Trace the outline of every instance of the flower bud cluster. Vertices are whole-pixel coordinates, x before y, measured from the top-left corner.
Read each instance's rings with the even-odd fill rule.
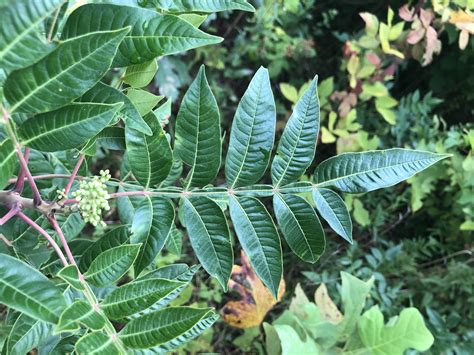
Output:
[[[102,219],[102,212],[110,210],[110,207],[108,202],[109,196],[107,189],[106,183],[111,177],[109,170],[100,170],[100,176],[94,176],[92,180],[85,180],[80,182],[80,188],[72,193],[73,197],[77,200],[77,205],[85,222],[88,222],[95,226],[99,224],[106,226]]]

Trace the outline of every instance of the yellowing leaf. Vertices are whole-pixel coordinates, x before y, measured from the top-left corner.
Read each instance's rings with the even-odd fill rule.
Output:
[[[315,293],[315,304],[319,307],[320,313],[321,318],[325,320],[334,324],[337,324],[341,322],[343,318],[343,316],[328,294],[327,288],[323,282],[318,288]]]
[[[281,83],[280,85],[280,89],[285,98],[290,101],[290,102],[295,103],[298,101],[298,93],[297,89],[293,86],[289,84],[285,83]]]
[[[260,326],[269,310],[277,303],[281,300],[285,291],[285,281],[282,279],[279,286],[278,300],[275,300],[269,290],[266,288],[253,271],[245,254],[242,252],[241,256],[242,262],[242,266],[234,265],[232,272],[231,279],[228,284],[230,289],[237,291],[240,295],[241,299],[237,301],[230,301],[225,304],[221,311],[221,315],[224,321],[230,325],[237,328],[248,328]]]

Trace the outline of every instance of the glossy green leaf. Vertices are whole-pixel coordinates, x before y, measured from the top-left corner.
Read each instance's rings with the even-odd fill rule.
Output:
[[[78,330],[82,326],[94,330],[100,330],[105,326],[106,322],[103,316],[96,312],[89,303],[81,300],[78,300],[67,307],[60,315],[59,321],[55,329],[55,333],[68,332]]]
[[[129,245],[121,245],[105,251],[96,257],[92,262],[88,270],[84,275],[85,279],[89,282],[98,287],[110,285],[121,278],[130,268],[137,257],[140,248],[140,244],[133,244]]]
[[[232,125],[229,146],[226,158],[225,167],[225,172],[227,183],[230,187],[248,186],[256,183],[263,176],[268,165],[275,138],[276,114],[275,104],[268,72],[265,68],[261,67],[254,76],[239,104]]]
[[[409,308],[403,309],[399,316],[390,320],[388,324],[384,325],[384,317],[378,306],[374,306],[363,314],[360,320],[358,329],[361,340],[365,346],[365,350],[375,355],[383,355],[388,354],[399,355],[403,355],[407,349],[415,349],[421,352],[427,351],[432,345],[434,341],[433,336],[427,328],[419,311],[415,308]]]
[[[27,66],[36,61],[55,47],[51,44],[48,44],[45,38],[41,36],[40,27],[46,18],[52,14],[63,4],[65,0],[36,0],[32,3],[31,0],[16,0],[0,9],[2,16],[2,22],[0,28],[0,67],[6,70],[11,70]]]
[[[14,111],[29,113],[39,113],[53,110],[69,103],[83,94],[97,83],[110,67],[118,46],[129,29],[120,28],[114,31],[107,31],[96,33],[90,33],[60,43],[55,50],[31,66],[15,71],[7,77],[4,88],[4,94],[11,106],[10,113]]]
[[[150,84],[154,77],[158,69],[158,65],[156,60],[152,60],[141,64],[134,65],[127,67],[123,80],[124,82],[134,88],[141,88],[145,87]]]
[[[187,12],[210,13],[232,10],[237,10],[253,12],[255,11],[254,7],[244,0],[151,0],[151,4],[156,7],[165,11],[183,13]]]
[[[85,250],[80,259],[79,266],[81,272],[86,272],[98,255],[108,250],[121,245],[128,243],[130,235],[128,230],[130,226],[126,225],[122,225],[113,229],[107,233],[91,245]]]
[[[248,257],[251,265],[255,272],[262,281],[270,290],[276,299],[282,275],[282,252],[280,239],[276,228],[270,215],[262,203],[255,198],[249,197],[244,197],[238,198],[232,197],[230,200],[230,213],[236,234],[244,251]]]
[[[125,130],[120,127],[107,127],[92,139],[101,147],[111,150],[119,150],[123,151],[126,150],[125,135]]]
[[[128,97],[120,91],[103,83],[99,82],[76,101],[84,102],[88,102],[112,104],[119,102],[123,102],[123,105],[118,112],[119,117],[123,120],[128,127],[147,135],[152,135],[152,131]]]
[[[20,314],[14,323],[6,342],[4,349],[6,349],[6,354],[26,354],[38,346],[43,341],[51,335],[53,327],[52,324],[31,318],[24,314]]]
[[[3,304],[19,311],[33,318],[47,322],[56,323],[58,319],[58,315],[66,306],[66,302],[64,297],[60,290],[49,280],[35,269],[23,262],[10,256],[4,254],[0,254],[0,299]]]
[[[203,46],[222,42],[221,38],[204,33],[186,21],[176,16],[159,14],[154,11],[133,7],[104,4],[89,4],[80,7],[69,16],[62,34],[63,38],[70,38],[90,32],[112,30],[131,25],[131,30],[120,46],[114,62],[115,66],[125,66],[147,62],[160,56],[169,55]]]
[[[230,233],[226,218],[219,205],[209,198],[202,196],[188,198],[184,200],[184,219],[190,241],[195,252],[202,266],[211,276],[216,277],[224,290],[227,290],[227,286],[233,266],[233,253]]]
[[[313,198],[315,202],[317,210],[335,232],[350,243],[353,244],[352,233],[352,223],[350,215],[346,205],[343,199],[338,194],[331,190],[322,188],[313,189]]]
[[[275,215],[278,221],[281,231],[292,251],[304,261],[313,263],[316,262],[323,253],[325,249],[325,234],[320,222],[313,208],[304,198],[294,195],[275,195],[273,200]]]
[[[170,235],[166,243],[166,248],[168,252],[176,256],[181,257],[184,233],[180,230],[174,225],[173,226]]]
[[[73,103],[58,110],[37,115],[27,120],[18,130],[18,134],[24,145],[40,150],[50,152],[65,150],[78,147],[83,144],[96,135],[109,124],[115,114],[121,107],[123,103],[111,104],[83,103]]]
[[[139,114],[143,116],[151,112],[154,107],[163,99],[163,96],[158,96],[144,90],[131,88],[127,90],[127,96],[132,103],[136,108],[138,110]]]
[[[314,174],[313,179],[316,184],[321,187],[331,186],[348,193],[359,193],[371,191],[381,188],[389,187],[409,178],[439,161],[449,156],[428,152],[397,148],[385,150],[356,153],[346,153],[327,159],[316,167]]]
[[[206,78],[204,66],[201,66],[199,72],[184,97],[176,121],[175,150],[176,156],[180,158],[183,162],[191,168],[190,172],[187,178],[189,186],[195,186],[202,187],[208,184],[217,176],[221,162],[221,139],[220,116],[217,103]]]
[[[191,340],[213,324],[219,316],[215,312],[209,309],[198,309],[187,307],[172,307],[150,313],[133,320],[125,326],[123,330],[119,333],[119,337],[127,347],[139,349],[145,349],[170,343],[178,343]]]
[[[59,271],[57,275],[59,277],[65,281],[74,288],[78,290],[84,290],[84,286],[81,282],[79,276],[78,270],[76,265],[68,265]]]
[[[15,150],[12,141],[8,138],[0,141],[0,189],[4,188],[8,183],[9,178],[13,176],[14,171],[16,162],[15,161]]]
[[[317,76],[312,82],[301,98],[299,99],[280,139],[276,155],[272,164],[272,172],[271,172],[273,184],[277,186],[282,186],[296,181],[303,175],[314,159],[315,151],[318,138],[320,122],[320,114],[319,101],[317,91]]]
[[[95,355],[93,354],[102,355],[120,355],[121,353],[116,344],[114,340],[104,333],[98,331],[96,332],[88,333],[78,340],[75,347],[75,353],[82,355]]]
[[[171,232],[175,217],[175,211],[174,206],[170,200],[162,198],[154,198],[146,197],[135,212],[131,229],[132,234],[130,238],[131,243],[137,244],[141,242],[142,246],[135,262],[135,272],[137,275],[152,263],[165,244]]]
[[[146,188],[156,186],[166,179],[171,169],[173,162],[173,155],[170,145],[162,128],[154,114],[151,113],[144,117],[145,121],[152,130],[152,136],[147,136],[126,126],[125,134],[127,150],[131,170],[139,183]]]
[[[101,305],[102,309],[109,318],[118,320],[127,317],[144,310],[152,306],[156,303],[161,302],[172,294],[172,293],[187,283],[165,279],[155,278],[149,278],[129,283],[114,290],[105,298]]]

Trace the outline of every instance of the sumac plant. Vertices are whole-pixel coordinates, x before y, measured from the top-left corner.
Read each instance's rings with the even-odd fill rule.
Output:
[[[202,67],[181,102],[172,137],[166,127],[170,102],[155,108],[161,98],[144,90],[157,70],[155,58],[220,42],[221,38],[209,35],[197,28],[204,14],[224,10],[254,10],[244,0],[182,1],[120,1],[79,5],[60,0],[5,0],[1,1],[0,46],[1,88],[3,118],[0,134],[0,204],[1,209],[0,302],[7,307],[6,323],[11,330],[2,353],[19,355],[37,347],[48,353],[110,354],[127,353],[159,353],[173,350],[211,326],[219,316],[214,310],[166,306],[189,282],[200,266],[172,265],[157,269],[154,261],[162,249],[180,243],[177,222],[186,228],[189,240],[203,269],[218,280],[225,291],[234,261],[232,224],[236,237],[256,273],[274,295],[282,277],[282,235],[293,252],[306,262],[315,263],[325,249],[325,236],[318,214],[345,240],[352,242],[351,222],[347,208],[337,192],[360,193],[394,185],[446,157],[434,153],[401,149],[344,154],[328,159],[317,166],[311,182],[298,181],[314,160],[320,122],[316,77],[296,105],[272,157],[275,136],[276,112],[268,71],[261,67],[253,77],[235,113],[225,160],[221,160],[223,135],[219,109]],[[109,160],[122,161],[121,168],[91,172],[89,167],[108,165]],[[277,224],[266,208],[272,203]],[[217,176],[224,164],[225,181]],[[314,202],[301,197],[311,192]],[[117,68],[123,68],[117,80]]]

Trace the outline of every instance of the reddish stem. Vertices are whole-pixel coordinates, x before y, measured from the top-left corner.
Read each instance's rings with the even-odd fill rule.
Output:
[[[68,199],[63,202],[61,203],[64,205],[69,205],[76,204],[78,201],[75,199]]]
[[[65,189],[65,194],[67,195],[69,192],[71,188],[79,170],[85,158],[85,155],[80,155],[79,159],[70,177]]]
[[[23,191],[24,187],[25,178],[26,174],[25,170],[22,167],[21,169],[14,188],[13,191],[20,193]],[[25,160],[28,164],[30,152],[30,148],[25,148],[24,157]]]
[[[73,255],[70,249],[67,241],[55,217],[51,215],[48,219],[52,225],[59,237],[70,263],[73,265],[76,265],[76,263]]]
[[[35,222],[32,220],[21,211],[18,211],[17,215],[20,218],[46,238],[47,240],[54,249],[65,267],[69,264],[68,263],[62,251],[58,245],[52,237],[40,226]]]
[[[25,159],[21,151],[21,147],[17,145],[17,154],[20,164],[22,171],[24,171],[30,186],[32,190],[34,195],[33,199],[35,203],[36,207],[37,206],[41,204],[42,200],[40,193],[32,176],[29,170],[27,161]]]
[[[4,217],[0,218],[0,226],[4,225],[6,223],[19,212],[20,209],[17,207],[12,207],[7,213]]]
[[[34,181],[35,180],[50,179],[58,178],[69,179],[71,175],[67,174],[43,174],[45,175],[41,175],[33,176]],[[20,179],[18,178],[13,178],[8,180],[9,184],[11,184],[15,183]],[[78,180],[82,180],[85,178],[81,176],[76,176],[75,179]],[[24,180],[26,179],[28,178],[24,178]]]

